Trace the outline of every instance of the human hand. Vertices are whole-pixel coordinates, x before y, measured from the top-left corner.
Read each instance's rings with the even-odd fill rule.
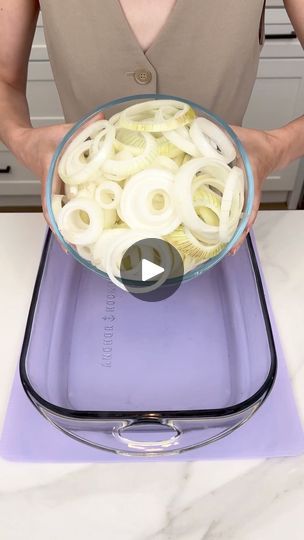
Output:
[[[237,126],[231,126],[242,143],[248,155],[254,176],[255,192],[253,207],[248,224],[245,231],[237,245],[231,250],[231,254],[235,254],[245,239],[256,219],[260,204],[262,187],[264,181],[272,172],[280,167],[282,155],[282,142],[279,134],[281,130],[263,131],[249,129]]]
[[[19,131],[18,135],[15,139],[15,152],[20,161],[40,179],[42,187],[42,204],[44,215],[50,225],[46,207],[46,181],[51,161],[54,153],[57,147],[63,138],[74,125],[66,123],[38,128],[25,128]],[[99,113],[90,121],[93,122],[104,118],[103,113]]]
[[[50,164],[55,150],[62,139],[71,128],[73,124],[62,124],[38,128],[26,128],[21,130],[18,135],[18,139],[15,139],[15,151],[18,158],[41,182],[42,190],[42,205],[45,218],[49,222],[46,208],[45,193],[46,180]]]

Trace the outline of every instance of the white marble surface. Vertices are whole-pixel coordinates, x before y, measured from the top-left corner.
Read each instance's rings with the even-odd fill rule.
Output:
[[[304,456],[292,459],[221,462],[123,464],[119,465],[37,465],[17,464],[0,461],[0,538],[4,540],[58,540],[180,540],[282,540],[288,538],[299,540],[304,539]],[[304,421],[304,212],[265,212],[260,214],[255,229],[259,251],[299,408]],[[44,236],[44,224],[41,215],[0,214],[0,430],[10,390],[10,386],[18,359],[28,309]]]

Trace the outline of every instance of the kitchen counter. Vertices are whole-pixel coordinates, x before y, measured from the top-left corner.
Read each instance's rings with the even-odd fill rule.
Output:
[[[178,463],[156,463],[105,465],[43,465],[16,464],[0,460],[0,538],[7,540],[29,539],[34,540],[58,540],[63,538],[77,540],[230,540],[282,540],[288,537],[294,540],[302,540],[304,536],[303,508],[304,494],[304,456],[290,459]],[[304,212],[260,212],[255,228],[258,248],[301,417],[304,423]],[[1,330],[0,357],[0,428],[4,418],[12,380],[18,361],[28,309],[45,233],[44,219],[38,214],[0,214],[0,326]]]

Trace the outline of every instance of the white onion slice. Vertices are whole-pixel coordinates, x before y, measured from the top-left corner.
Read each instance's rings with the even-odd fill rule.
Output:
[[[215,244],[211,245],[206,244],[198,240],[191,232],[191,231],[183,226],[181,226],[172,233],[166,237],[166,240],[172,244],[181,254],[183,258],[187,256],[191,258],[194,262],[194,266],[195,266],[204,261],[208,260],[216,255],[223,249],[224,245],[223,243],[219,242]]]
[[[65,200],[65,196],[63,195],[59,195],[55,194],[52,198],[52,208],[53,212],[56,222],[58,221],[58,218],[61,211],[64,205]]]
[[[108,229],[103,231],[97,240],[92,249],[92,263],[99,269],[106,272],[106,258],[114,240],[120,237],[120,239],[123,232],[124,234],[124,229],[114,228],[116,229]]]
[[[119,206],[119,204],[122,192],[120,185],[115,182],[107,181],[103,181],[97,188],[95,192],[95,199],[99,204],[103,208],[108,210],[115,209]]]
[[[209,244],[218,243],[219,237],[218,227],[208,225],[199,218],[195,210],[192,195],[192,183],[196,174],[201,171],[208,170],[210,167],[214,169],[221,169],[221,174],[225,173],[227,178],[231,170],[230,167],[221,161],[209,158],[197,158],[190,161],[181,167],[175,178],[174,188],[175,206],[181,222],[197,236],[202,241]]]
[[[158,156],[157,156],[153,164],[151,165],[154,167],[161,167],[170,171],[174,173],[178,173],[179,167],[175,161],[173,161],[175,160],[164,155],[160,155]]]
[[[58,227],[66,241],[78,245],[85,245],[94,243],[97,239],[104,227],[104,212],[98,204],[97,202],[92,199],[77,197],[68,202],[62,209],[58,217]],[[82,217],[82,212],[88,217],[89,223],[87,224]]]
[[[212,122],[205,118],[199,118],[195,119],[191,125],[190,130],[190,135],[193,141],[203,156],[207,157],[224,159],[226,163],[231,163],[236,157],[236,152],[233,144],[223,130]],[[209,142],[208,138],[215,143],[219,150],[215,149],[213,145]]]
[[[77,135],[70,141],[69,142],[68,146],[65,152],[70,151],[72,151],[81,144],[85,142],[88,139],[94,139],[97,134],[102,130],[104,129],[105,122],[108,122],[104,120],[100,120],[98,121],[90,123],[87,127],[86,127]]]
[[[123,271],[124,275],[124,278],[132,280],[138,280],[138,274],[139,276],[142,269],[141,265],[143,257],[153,260],[149,258],[154,254],[150,253],[148,257],[143,254],[143,250],[140,250],[138,246],[137,247],[133,246],[129,253],[129,269],[126,265],[126,257],[123,257],[122,262]]]
[[[141,154],[145,146],[145,140],[140,132],[136,132],[122,128],[118,128],[116,132],[116,138],[114,144],[115,149],[118,151],[126,150],[130,152],[133,156],[137,156]]]
[[[188,256],[183,257],[184,274],[186,274],[189,272],[190,272],[195,269],[198,265],[197,261],[190,256],[186,255]],[[199,264],[201,264],[200,262]]]
[[[220,242],[216,243],[217,244],[209,245],[204,243],[199,240],[193,235],[189,229],[185,228],[184,230],[186,237],[188,237],[189,241],[200,250],[200,260],[202,260],[206,261],[215,256],[224,248],[224,244]]]
[[[184,165],[185,164],[192,159],[192,156],[188,154],[185,154],[183,160],[182,164]]]
[[[202,218],[204,222],[210,225],[217,226],[219,225],[220,212],[221,206],[221,197],[213,191],[208,187],[204,186],[194,192],[194,206],[198,215]]]
[[[91,145],[91,140],[88,140],[81,143],[75,148],[70,148],[68,152],[62,157],[61,164],[61,174],[63,177],[67,177],[82,169],[88,163],[89,159],[89,153]]]
[[[126,149],[123,149],[116,153],[114,157],[115,157],[115,160],[120,161],[128,160],[133,158],[134,157],[134,153],[133,155],[132,152]]]
[[[86,183],[88,184],[79,185],[79,189],[78,192],[77,197],[81,197],[90,198],[94,199],[95,195],[96,188],[96,184],[94,183]]]
[[[86,245],[84,246],[80,245],[76,245],[76,249],[78,253],[82,258],[91,262],[92,256],[92,245]]]
[[[145,170],[129,179],[123,190],[120,205],[120,209],[119,213],[123,220],[131,228],[139,231],[144,230],[148,230],[152,233],[163,235],[168,234],[180,225],[180,219],[175,210],[173,201],[174,187],[174,177],[171,172],[156,168]],[[151,197],[160,193],[165,193],[165,206],[162,210],[154,211],[151,208]]]
[[[210,208],[199,202],[197,202],[196,204],[195,202],[195,207],[198,214],[202,219],[203,221],[209,225],[218,226],[219,224],[219,218],[218,214],[215,210]]]
[[[183,152],[182,152],[175,158],[174,159],[175,163],[177,164],[178,168],[180,168],[184,161],[186,154]]]
[[[220,209],[223,195],[225,188],[227,176],[226,171],[218,171],[217,177],[213,177],[208,174],[202,174],[195,178],[192,187],[192,192],[194,201],[194,205],[199,214],[198,208],[201,200],[205,201],[206,191],[211,191],[214,207],[210,206],[211,210],[220,218]],[[233,199],[232,205],[233,211],[232,210],[233,219],[229,219],[228,231],[226,232],[227,237],[231,238],[235,230],[235,224],[238,223],[243,208],[244,200],[244,187],[243,183],[244,179],[241,169],[239,175],[240,187],[237,193],[237,197]],[[207,169],[212,171],[216,175],[214,168],[209,166]],[[214,187],[221,195],[213,191]]]
[[[123,182],[129,177],[126,175],[112,174],[104,172],[103,173],[103,177],[106,181],[107,180],[114,182]]]
[[[241,179],[243,175],[242,170],[235,166],[231,171],[227,179],[224,190],[221,205],[220,215],[219,234],[220,241],[227,243],[229,242],[238,224],[240,216],[242,200],[240,186],[241,188]],[[232,210],[234,201],[235,201],[234,212]]]
[[[117,125],[119,122],[121,113],[118,113],[114,114],[111,118],[110,116],[109,123],[110,123],[115,126],[117,127]]]
[[[111,281],[121,289],[126,290],[125,286],[119,279],[121,276],[121,268],[122,260],[126,252],[133,244],[142,240],[146,240],[151,237],[150,232],[142,233],[131,231],[124,231],[121,237],[114,241],[108,252],[106,259],[106,270]],[[131,292],[139,294],[150,292],[160,287],[168,278],[171,272],[172,264],[173,264],[171,251],[169,246],[162,242],[156,246],[160,259],[160,264],[165,270],[159,277],[156,282],[152,283],[146,287],[128,287],[128,292]]]
[[[174,159],[177,157],[181,156],[183,153],[180,148],[173,144],[163,135],[162,136],[157,138],[158,152],[161,156],[165,156]]]
[[[68,199],[69,200],[77,196],[78,194],[79,189],[78,186],[71,185],[65,184],[64,185],[64,190],[66,195]]]
[[[135,131],[158,132],[163,132],[175,129],[184,125],[192,121],[196,116],[194,110],[186,103],[174,100],[152,100],[146,102],[135,104],[122,111],[120,117],[118,124],[121,127]]]
[[[95,137],[103,127],[105,121],[101,120],[96,122],[91,123],[85,128],[69,142],[67,147],[61,157],[58,166],[58,173],[62,180],[67,176],[66,164],[69,157],[76,149],[84,143],[86,143],[87,139],[91,139]]]
[[[115,225],[118,218],[117,210],[113,209],[108,210],[104,209],[104,229],[112,229]]]
[[[185,127],[170,131],[164,132],[164,135],[168,140],[170,142],[177,147],[182,151],[189,155],[193,157],[200,157],[200,152],[198,148],[191,139],[189,134],[189,130]]]
[[[157,155],[157,145],[156,141],[152,135],[148,133],[142,133],[145,140],[145,147],[140,155],[129,159],[118,161],[114,159],[108,159],[103,163],[102,168],[105,175],[116,175],[119,177],[123,177],[125,178],[142,170],[148,167],[155,159]]]
[[[89,144],[90,148],[90,157],[80,167],[81,161],[81,157],[77,160],[74,155],[75,152],[81,152],[81,156],[83,153],[82,145],[74,147],[75,140],[71,145],[67,150],[60,162],[58,171],[61,178],[65,183],[72,184],[77,184],[89,181],[92,177],[98,173],[98,170],[102,164],[110,155],[114,143],[115,135],[115,128],[106,120],[99,121],[99,132],[91,142],[85,142],[85,145]],[[75,162],[75,169],[71,168]],[[69,168],[66,166],[69,162]],[[73,159],[69,157],[73,155]]]

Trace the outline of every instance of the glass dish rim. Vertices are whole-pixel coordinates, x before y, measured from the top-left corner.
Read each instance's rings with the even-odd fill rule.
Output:
[[[97,107],[89,113],[83,116],[67,133],[57,147],[53,155],[49,169],[46,182],[46,206],[51,226],[56,235],[66,250],[82,265],[101,276],[105,279],[109,280],[108,275],[97,268],[78,254],[76,250],[64,239],[57,225],[53,212],[51,200],[52,198],[52,181],[55,171],[57,162],[64,147],[71,137],[85,124],[97,114],[110,108],[131,101],[147,99],[170,99],[182,101],[199,110],[212,121],[214,121],[228,133],[236,146],[242,159],[244,165],[248,183],[248,191],[246,203],[241,220],[233,236],[229,242],[220,253],[199,266],[183,275],[182,281],[188,281],[197,277],[213,267],[229,253],[231,249],[235,246],[245,230],[247,224],[253,207],[254,197],[254,178],[250,162],[247,153],[240,140],[230,126],[221,118],[207,109],[196,103],[190,100],[173,95],[157,93],[153,94],[138,94],[127,96],[110,101]],[[172,278],[167,280],[166,285],[171,285],[180,281],[180,278]]]
[[[248,409],[263,402],[272,389],[277,373],[277,354],[263,284],[250,233],[247,237],[247,243],[257,287],[268,342],[270,357],[270,365],[268,374],[263,384],[252,396],[243,401],[232,406],[215,409],[152,411],[87,411],[68,409],[51,403],[46,400],[33,388],[27,374],[26,361],[39,293],[46,263],[52,234],[49,229],[42,254],[35,284],[31,303],[26,326],[19,364],[19,373],[22,385],[26,394],[38,409],[71,420],[101,420],[105,421],[133,419],[137,421],[151,419],[163,420],[170,419],[189,419],[224,418],[242,413]]]

